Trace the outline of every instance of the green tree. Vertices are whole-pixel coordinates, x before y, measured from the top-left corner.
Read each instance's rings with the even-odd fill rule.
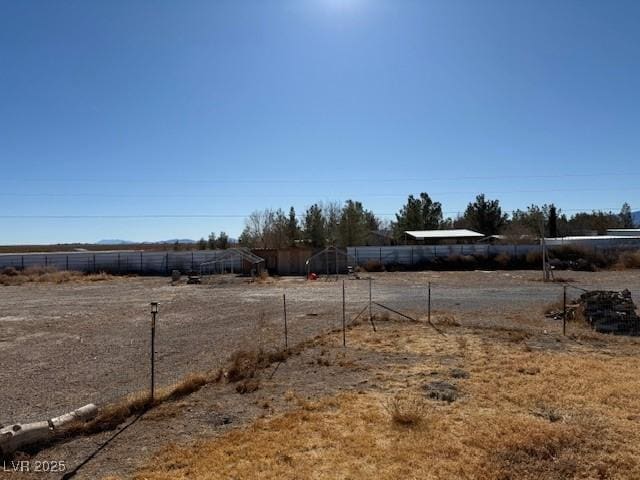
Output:
[[[289,211],[289,215],[287,223],[287,234],[288,242],[289,246],[295,246],[296,242],[299,237],[299,230],[298,219],[297,221],[295,210],[293,206],[291,206]]]
[[[594,232],[598,234],[605,234],[608,229],[615,228],[620,228],[622,224],[620,216],[612,212],[596,211],[590,212],[592,213],[582,212],[578,213],[572,216],[568,222],[568,228],[570,232],[575,235],[579,235],[590,234]]]
[[[342,246],[347,246],[362,245],[366,244],[370,231],[377,229],[377,220],[372,212],[365,210],[361,202],[348,200],[345,204],[342,210],[338,229],[339,233],[339,244]]]
[[[207,246],[207,240],[206,240],[203,238],[202,238],[197,242],[197,246],[198,250],[206,250]]]
[[[229,238],[225,231],[221,231],[216,241],[216,248],[221,249],[225,249],[229,248]]]
[[[634,223],[631,208],[629,204],[625,202],[622,206],[619,216],[622,229],[623,228],[634,228]]]
[[[488,235],[498,234],[508,221],[508,215],[503,213],[498,200],[490,200],[486,199],[484,194],[480,194],[476,197],[475,202],[469,203],[463,216],[463,220],[468,227],[483,234]]]
[[[558,236],[558,213],[556,208],[554,204],[550,204],[548,212],[548,218],[547,222],[548,226],[548,232],[549,236],[554,238]]]
[[[396,215],[396,220],[393,225],[394,234],[397,240],[403,238],[405,230],[432,230],[440,228],[443,221],[442,207],[440,202],[434,202],[427,193],[423,192],[416,199],[413,195],[409,195],[407,202]]]
[[[209,249],[215,249],[216,247],[216,236],[214,232],[211,232],[208,238],[208,245],[207,245]]]
[[[323,247],[326,245],[325,228],[325,221],[322,209],[318,204],[314,204],[306,210],[304,217],[304,230],[305,238],[312,247]]]

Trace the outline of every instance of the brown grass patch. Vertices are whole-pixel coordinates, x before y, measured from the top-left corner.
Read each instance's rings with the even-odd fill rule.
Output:
[[[439,479],[464,478],[485,479],[640,478],[640,428],[635,413],[640,402],[640,357],[635,343],[618,341],[608,344],[609,350],[616,349],[616,355],[601,353],[602,347],[574,344],[571,351],[525,350],[505,338],[505,333],[479,329],[465,329],[464,357],[459,357],[459,336],[441,336],[419,325],[382,323],[379,329],[391,332],[402,327],[402,336],[411,336],[415,341],[408,344],[385,344],[384,350],[415,358],[415,362],[379,363],[379,357],[369,366],[376,389],[318,399],[303,399],[290,390],[284,398],[296,402],[300,409],[229,432],[218,439],[165,448],[134,477],[139,480],[244,478],[283,479],[312,478],[321,480],[339,478],[364,479],[428,478]],[[428,377],[451,368],[452,358],[471,375],[456,383],[463,399],[450,404],[430,403],[427,410],[403,393],[417,391]],[[381,347],[369,341],[375,334],[365,327],[351,330],[350,344],[364,353],[368,349],[379,353]],[[520,370],[535,367],[536,375],[522,374]]]
[[[73,282],[92,282],[109,280],[114,277],[103,272],[92,274],[87,274],[76,271],[60,271],[53,267],[29,267],[23,270],[19,270],[12,267],[6,267],[0,271],[0,285],[9,286],[18,286],[27,283],[54,283],[59,284]]]
[[[635,269],[640,268],[640,251],[625,251],[620,254],[617,261],[614,265],[614,269],[619,270],[631,269]]]

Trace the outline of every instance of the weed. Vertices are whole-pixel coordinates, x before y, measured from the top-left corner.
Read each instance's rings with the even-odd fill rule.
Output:
[[[260,385],[260,381],[254,378],[250,378],[239,383],[236,387],[236,391],[241,394],[252,393],[259,389]]]
[[[424,423],[427,419],[429,407],[426,402],[421,396],[414,394],[403,395],[401,394],[396,394],[385,403],[384,407],[390,417],[393,424],[405,427],[415,427]]]

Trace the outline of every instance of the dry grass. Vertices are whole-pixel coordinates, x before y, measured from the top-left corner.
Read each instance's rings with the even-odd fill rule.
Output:
[[[8,266],[0,271],[0,285],[9,286],[15,286],[22,285],[26,283],[55,283],[59,284],[73,282],[91,282],[108,280],[114,277],[103,272],[93,274],[87,274],[75,271],[62,271],[58,270],[53,267],[30,267],[23,270],[18,270]]]
[[[622,270],[636,268],[640,268],[640,251],[626,251],[622,252],[618,258],[618,261],[614,265],[614,269],[618,270]]]
[[[193,373],[188,375],[180,381],[172,385],[157,390],[152,402],[148,391],[132,393],[115,402],[101,408],[96,418],[86,422],[78,422],[65,429],[62,436],[70,436],[84,434],[90,434],[113,429],[133,415],[137,414],[168,401],[173,401],[197,391],[206,384],[218,382],[222,377],[222,370],[215,370],[207,373]]]
[[[423,397],[417,394],[396,394],[387,401],[384,406],[392,421],[396,425],[406,427],[414,427],[422,425],[426,421],[429,411],[429,406]]]
[[[273,363],[284,362],[289,356],[291,352],[285,350],[270,352],[265,352],[260,349],[256,350],[241,350],[232,354],[229,365],[226,369],[224,375],[229,382],[237,382],[243,380],[254,378],[259,370],[266,368]]]
[[[417,358],[412,364],[373,363],[371,374],[376,376],[377,388],[361,394],[348,393],[313,401],[300,401],[292,391],[284,397],[298,400],[299,410],[229,432],[218,439],[166,447],[134,477],[139,480],[244,478],[287,479],[301,478],[332,479],[460,478],[491,479],[640,478],[640,418],[636,413],[640,405],[640,357],[634,342],[615,340],[605,355],[597,348],[573,343],[570,351],[525,350],[513,341],[507,331],[465,330],[464,357],[456,336],[442,337],[415,324],[381,324],[380,329],[397,329],[413,342],[385,342],[384,349]],[[463,397],[450,405],[437,402],[423,404],[411,397],[394,396],[396,392],[419,392],[433,371],[448,372],[450,363],[440,364],[438,359],[458,359],[458,365],[471,373],[469,378],[454,379]],[[351,330],[350,343],[361,352],[381,348],[372,342],[375,335],[364,327]],[[428,422],[428,428],[399,428],[400,424],[418,427]],[[536,374],[522,373],[535,366]]]

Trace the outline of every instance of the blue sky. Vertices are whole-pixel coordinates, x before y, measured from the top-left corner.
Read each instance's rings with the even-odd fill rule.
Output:
[[[171,1],[0,1],[0,244],[93,241],[108,237],[141,240],[205,236],[212,230],[239,235],[245,215],[256,209],[294,206],[300,212],[315,201],[356,199],[389,220],[410,193],[429,192],[451,216],[464,209],[477,193],[485,192],[509,210],[535,203],[554,202],[567,212],[597,208],[618,210],[625,200],[637,208],[640,176],[640,1],[405,0]]]

